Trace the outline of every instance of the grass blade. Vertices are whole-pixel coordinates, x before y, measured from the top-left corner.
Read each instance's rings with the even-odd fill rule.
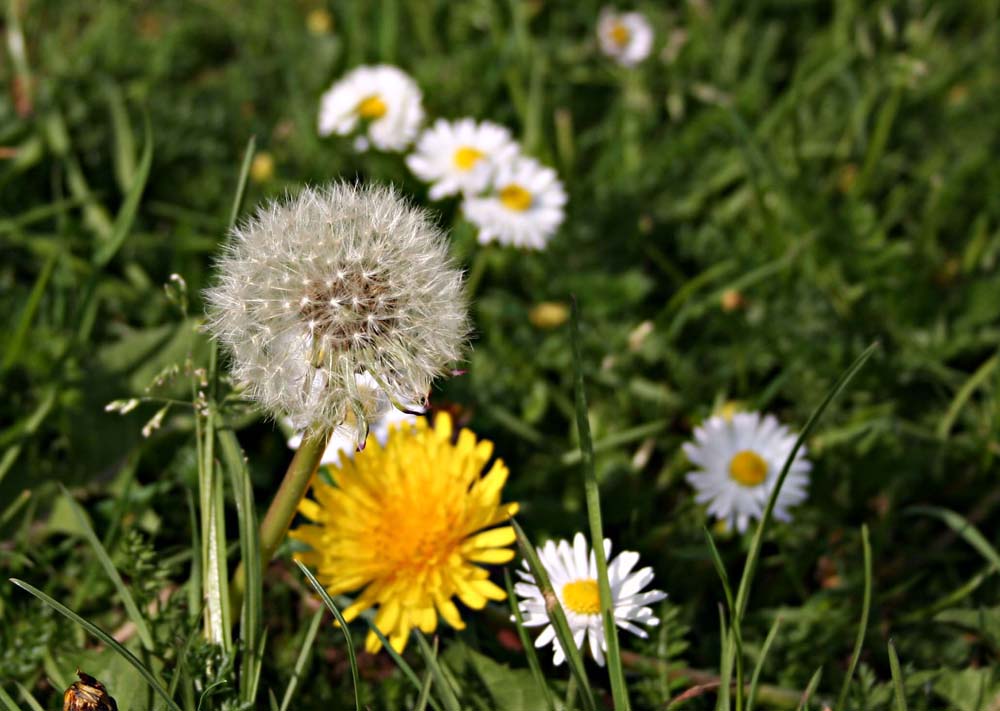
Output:
[[[812,677],[803,694],[796,711],[802,711],[807,708],[807,704],[818,686],[822,675],[822,667],[819,667]]]
[[[896,711],[907,711],[907,705],[902,674],[897,653],[893,642],[890,638],[888,645],[888,653],[895,698],[895,705]]]
[[[603,543],[604,538],[599,489],[594,464],[594,452],[588,416],[580,343],[579,308],[574,297],[572,308],[572,327],[571,336],[573,355],[576,414],[583,468],[585,493],[592,545],[596,562],[599,592],[607,653],[607,664],[615,710],[620,711],[630,711],[630,706],[619,647],[618,630],[614,615],[614,603],[607,568],[607,561]]]
[[[232,230],[236,223],[242,205],[250,169],[255,152],[255,147],[256,141],[255,136],[251,136],[247,143],[234,197],[233,203],[231,209],[228,224],[227,235]]]
[[[542,565],[533,546],[516,520],[510,519],[516,534],[519,546],[537,585],[548,603],[548,611],[549,619],[555,630],[557,638],[564,653],[572,676],[577,682],[586,711],[596,711],[597,707],[595,698],[591,689],[580,652],[575,643],[564,611],[552,587],[546,571]]]
[[[709,530],[703,526],[703,530],[711,553],[714,566],[723,586],[730,622],[730,631],[728,635],[729,644],[732,645],[732,657],[723,654],[723,661],[735,658],[736,666],[736,707],[738,711],[742,711],[743,683],[742,643],[740,625],[735,621],[734,602],[730,582],[722,560]],[[725,625],[725,612],[720,609],[721,624]],[[725,698],[726,692],[721,692],[720,700]],[[732,665],[726,664],[727,670]],[[725,703],[728,707],[728,699]]]
[[[0,703],[5,711],[21,711],[15,701],[6,691],[1,685],[0,687]]]
[[[153,143],[151,126],[149,116],[144,114],[144,145],[138,168],[123,202],[116,217],[110,237],[107,241],[100,244],[93,257],[93,263],[95,267],[100,268],[108,264],[120,248],[130,231],[136,215],[140,201],[146,185],[152,164],[153,150]]]
[[[112,583],[121,599],[129,618],[136,627],[137,634],[144,649],[151,652],[154,647],[152,636],[146,620],[106,550],[95,533],[84,511],[64,486],[59,486],[71,509],[78,524],[81,528],[85,538],[94,551],[99,563]]]
[[[361,707],[359,692],[360,687],[356,653],[347,623],[327,591],[318,581],[308,567],[299,561],[294,561],[307,578],[314,589],[334,616],[344,632],[354,688],[356,710],[360,711]],[[416,687],[420,687],[419,680]]]
[[[962,537],[968,544],[974,548],[996,569],[1000,570],[1000,555],[997,551],[981,533],[976,527],[959,514],[943,507],[929,506],[908,507],[906,514],[923,514],[935,517],[941,520]]]
[[[23,699],[24,699],[31,711],[44,711],[43,708],[31,694],[29,690],[21,683],[16,683],[17,687]]]
[[[90,622],[49,596],[28,583],[15,578],[10,578],[12,583],[34,596],[57,612],[79,625],[114,651],[139,672],[155,693],[161,697],[171,711],[182,711],[149,669],[142,664],[133,654],[104,630]]]
[[[311,654],[315,639],[324,615],[324,608],[318,608],[311,621],[292,672],[291,678],[278,711],[287,711],[297,689],[299,681],[303,675]]]
[[[417,704],[415,707],[415,711],[425,711],[430,697],[430,691],[432,680],[432,675],[429,669],[425,675],[423,685],[420,690]]]
[[[848,669],[834,711],[839,711],[844,708],[853,675],[856,669],[863,645],[866,633],[871,601],[872,587],[872,563],[868,529],[864,524],[861,529],[864,555],[864,596],[862,616]]]
[[[24,346],[32,321],[39,306],[59,256],[59,252],[53,252],[47,260],[35,281],[26,303],[6,347],[3,360],[0,364],[0,373],[7,371],[18,359]]]
[[[438,643],[436,637],[433,649],[424,636],[419,630],[415,630],[414,635],[421,650],[442,702],[447,711],[462,711],[461,706],[453,688],[447,679],[437,659],[437,651]]]
[[[537,655],[534,645],[523,624],[523,618],[517,600],[509,570],[505,568],[504,573],[505,584],[518,635],[525,652],[530,669],[538,687],[540,697],[549,711],[555,711],[555,706]]]
[[[364,617],[369,628],[376,636],[397,665],[404,674],[411,682],[417,690],[422,690],[423,683],[410,666],[396,650],[391,645],[389,641],[369,617]],[[431,707],[438,711],[442,711],[441,707],[433,697],[429,697],[428,701]]]
[[[775,617],[775,620],[765,639],[760,655],[751,678],[750,687],[747,700],[746,711],[753,711],[757,696],[759,680],[764,664],[770,648],[780,628],[781,618],[780,614]]]
[[[240,614],[240,634],[244,651],[241,662],[240,693],[243,702],[251,704],[255,701],[259,682],[260,657],[263,584],[262,579],[262,568],[256,515],[252,489],[244,455],[234,432],[228,429],[218,431],[221,457],[229,476],[237,508],[240,552],[245,574],[242,607]]]

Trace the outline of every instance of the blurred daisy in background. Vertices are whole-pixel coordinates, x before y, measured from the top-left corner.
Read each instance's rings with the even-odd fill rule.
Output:
[[[333,596],[360,589],[354,602],[342,612],[348,622],[369,608],[378,607],[373,622],[401,653],[414,627],[431,634],[436,628],[439,616],[456,630],[465,626],[453,597],[473,609],[483,609],[489,600],[505,600],[506,592],[490,581],[488,571],[479,564],[502,564],[513,560],[515,535],[511,526],[503,525],[518,511],[517,503],[501,503],[501,494],[509,471],[499,458],[482,474],[493,455],[493,443],[477,439],[471,431],[462,429],[454,442],[451,416],[441,412],[431,428],[426,418],[419,418],[412,428],[394,426],[383,448],[372,434],[363,453],[343,461],[332,471],[333,485],[317,478],[312,489],[314,499],[303,499],[298,511],[311,522],[291,531],[291,537],[308,545],[310,550],[295,554],[298,559],[317,570],[317,578]],[[382,646],[377,636],[369,631],[365,648],[373,654]]]
[[[497,167],[491,192],[485,196],[469,197],[462,203],[465,216],[479,228],[478,240],[484,244],[495,241],[505,245],[536,249],[543,249],[564,220],[564,208],[567,198],[564,188],[555,171],[532,158],[522,156]]]
[[[366,408],[372,419],[366,424],[377,442],[382,446],[386,444],[391,429],[395,426],[414,425],[420,413],[424,412],[425,408],[423,404],[404,405],[405,410],[397,409],[372,377],[366,373],[356,376],[357,390],[362,397],[375,401]],[[352,458],[357,450],[359,439],[358,424],[349,410],[345,422],[335,429],[321,458],[321,465],[330,466],[339,466],[341,455]],[[288,439],[288,447],[296,451],[301,444],[305,432],[300,430]],[[294,427],[290,419],[285,418],[286,425]]]
[[[773,416],[752,412],[734,412],[728,416],[714,415],[694,431],[694,442],[684,443],[683,448],[689,460],[700,469],[687,474],[687,480],[696,489],[696,502],[708,505],[708,513],[742,533],[746,530],[751,519],[759,521],[782,467],[796,442],[796,435]],[[788,508],[806,500],[811,464],[806,458],[804,446],[797,453],[777,499],[773,514],[778,520],[787,521],[791,519]]]
[[[580,649],[587,637],[592,657],[602,667],[607,647],[601,615],[596,559],[582,533],[577,533],[571,545],[567,540],[549,541],[538,550],[539,559],[549,578],[553,589],[564,611],[576,646]],[[643,591],[653,580],[653,570],[648,567],[632,572],[640,559],[636,552],[624,551],[610,560],[611,541],[604,539],[605,554],[609,557],[608,572],[614,615],[617,626],[643,638],[649,635],[639,625],[654,626],[660,623],[649,606],[666,598],[666,593],[658,590]],[[539,648],[551,643],[554,649],[553,664],[560,665],[566,657],[548,615],[544,596],[530,572],[517,570],[522,582],[516,583],[515,590],[522,599],[519,604],[526,627],[546,625],[534,645]],[[528,569],[527,562],[522,560],[523,568]]]
[[[651,52],[654,34],[652,27],[645,16],[637,12],[620,13],[609,7],[604,7],[600,14],[597,31],[599,41],[602,52],[624,66],[631,67],[643,61]]]
[[[421,91],[413,79],[400,69],[390,65],[365,65],[350,71],[321,96],[318,130],[321,137],[332,134],[345,135],[353,134],[360,126],[363,135],[354,143],[358,150],[367,150],[370,144],[382,151],[399,151],[404,149],[414,140],[424,116]]]
[[[469,117],[453,122],[439,119],[421,134],[417,142],[414,153],[407,157],[407,165],[417,177],[432,184],[428,195],[433,201],[460,193],[475,194],[483,191],[488,187],[497,165],[502,165],[514,159],[520,150],[506,128],[488,121],[476,122]]]

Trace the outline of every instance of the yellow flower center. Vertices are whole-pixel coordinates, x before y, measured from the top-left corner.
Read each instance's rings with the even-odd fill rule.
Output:
[[[388,108],[384,101],[377,95],[371,95],[361,100],[356,109],[361,118],[372,120],[383,117],[387,112]]]
[[[628,42],[630,37],[630,33],[627,27],[622,22],[616,22],[610,30],[610,36],[614,43],[620,47],[624,47]]]
[[[463,171],[467,171],[473,168],[479,161],[486,156],[483,152],[475,148],[468,146],[462,146],[456,150],[453,157],[453,161],[456,167]]]
[[[729,472],[732,479],[743,486],[752,487],[760,485],[766,478],[768,466],[764,459],[751,450],[742,450],[732,457],[729,467]]]
[[[600,599],[598,583],[593,579],[581,579],[564,584],[562,595],[565,606],[573,612],[583,615],[595,615],[600,613]]]
[[[521,186],[513,183],[502,188],[499,192],[499,198],[502,204],[509,209],[520,212],[528,209],[532,204],[532,196],[530,192]]]

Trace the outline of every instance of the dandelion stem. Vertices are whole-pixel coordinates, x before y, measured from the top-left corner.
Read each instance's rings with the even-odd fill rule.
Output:
[[[259,539],[262,567],[266,565],[272,558],[286,535],[299,505],[320,465],[322,456],[326,448],[331,432],[327,430],[315,430],[311,428],[306,433],[287,470],[261,524]],[[245,567],[242,561],[237,568],[232,581],[231,590],[232,609],[240,609],[245,583]]]

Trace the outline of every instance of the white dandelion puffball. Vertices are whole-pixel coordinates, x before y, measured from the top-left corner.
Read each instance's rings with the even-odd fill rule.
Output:
[[[745,532],[751,519],[760,519],[782,468],[796,441],[796,436],[773,416],[752,412],[734,414],[730,417],[715,415],[694,430],[694,442],[684,443],[683,449],[689,460],[700,469],[687,474],[687,480],[696,490],[696,502],[708,505],[708,513],[734,527],[741,533]],[[802,447],[797,453],[779,493],[773,512],[776,519],[790,521],[788,508],[805,501],[811,466]]]
[[[619,13],[609,7],[604,7],[600,13],[597,30],[599,42],[602,52],[620,64],[627,67],[634,66],[648,57],[652,48],[654,33],[651,25],[643,14],[636,12]]]
[[[405,160],[411,171],[423,181],[432,183],[429,193],[431,200],[437,200],[460,193],[475,194],[484,191],[489,185],[497,166],[512,160],[520,150],[507,128],[488,121],[477,123],[472,119],[466,118],[452,123],[440,118],[429,128],[423,131],[416,143],[415,151]]]
[[[582,533],[576,533],[571,547],[569,541],[548,542],[538,550],[539,559],[549,578],[553,589],[564,611],[577,648],[581,648],[587,637],[592,657],[602,667],[607,648],[600,608],[600,600],[595,556]],[[643,591],[653,580],[653,570],[648,567],[632,572],[640,557],[636,552],[624,551],[608,562],[608,573],[616,625],[645,639],[648,633],[638,625],[655,626],[660,622],[649,606],[666,598],[666,593],[658,590]],[[522,599],[518,603],[527,627],[547,625],[535,641],[535,646],[541,648],[552,642],[554,651],[553,664],[560,665],[565,656],[548,616],[544,597],[530,572],[517,570],[522,581],[516,584],[515,591]],[[606,556],[610,556],[611,542],[605,538],[604,547]],[[527,561],[522,561],[523,567],[528,570]]]
[[[321,137],[332,134],[349,135],[360,127],[365,135],[356,144],[359,150],[366,150],[369,142],[381,151],[400,151],[406,148],[416,136],[424,116],[421,91],[413,79],[400,69],[390,65],[358,66],[333,85],[321,98],[318,128]]]
[[[505,245],[542,250],[564,220],[564,208],[567,198],[565,191],[554,170],[529,157],[519,157],[498,167],[494,179],[491,193],[481,197],[468,197],[463,203],[463,210],[466,217],[479,228],[478,240],[484,244],[495,241]]]
[[[371,409],[369,427],[379,444],[385,447],[391,428],[405,426],[412,426],[425,408],[422,404],[404,404],[405,410],[396,409],[392,404],[372,377],[364,373],[355,379],[363,400],[366,393],[370,394],[374,403]],[[353,419],[352,413],[348,412],[346,421],[334,431],[321,458],[321,465],[340,467],[341,455],[352,459],[358,447],[358,442],[362,435]],[[287,442],[289,448],[296,450],[300,447],[304,436],[304,431],[298,431]],[[291,427],[291,420],[285,419]]]
[[[314,425],[331,431],[353,417],[362,441],[368,425],[385,411],[385,399],[398,408],[425,400],[433,378],[459,357],[467,334],[467,312],[460,270],[451,263],[444,234],[432,224],[425,212],[406,203],[393,188],[336,183],[320,189],[306,188],[294,199],[262,205],[251,219],[237,227],[218,264],[217,284],[206,291],[209,330],[230,353],[233,378],[246,388],[246,394],[277,417],[288,416],[297,430]],[[362,374],[378,385],[378,391],[358,385]]]

